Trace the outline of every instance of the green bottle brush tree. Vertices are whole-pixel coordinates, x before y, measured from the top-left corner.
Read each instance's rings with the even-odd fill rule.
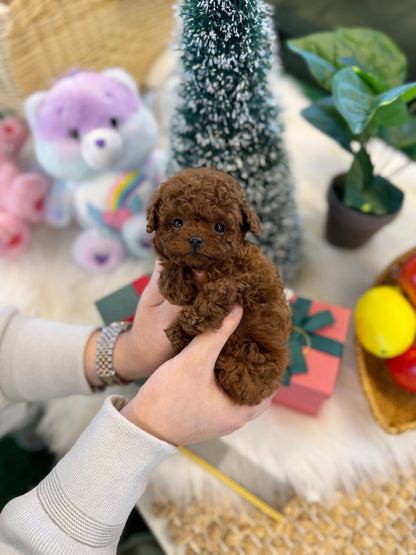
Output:
[[[261,236],[251,239],[258,243],[263,252],[279,266],[284,279],[288,279],[296,269],[301,231],[294,195],[294,185],[284,144],[279,104],[268,89],[268,76],[272,69],[273,51],[276,43],[273,29],[270,6],[262,0],[184,0],[178,3],[178,45],[181,55],[181,81],[178,91],[178,102],[172,119],[170,136],[171,152],[170,174],[188,167],[210,167],[230,173],[242,184],[248,202],[257,213],[262,223]]]

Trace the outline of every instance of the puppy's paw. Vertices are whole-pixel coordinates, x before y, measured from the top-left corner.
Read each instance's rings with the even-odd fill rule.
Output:
[[[177,324],[164,330],[166,335],[170,342],[176,355],[191,341],[192,337],[185,333],[183,329]]]
[[[184,331],[189,335],[194,336],[205,331],[207,329],[205,320],[197,313],[193,307],[184,307],[181,312],[179,316],[179,323]]]

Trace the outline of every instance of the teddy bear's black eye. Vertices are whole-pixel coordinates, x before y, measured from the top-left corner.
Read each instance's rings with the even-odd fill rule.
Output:
[[[119,120],[116,118],[111,118],[110,121],[111,126],[114,128],[118,128],[119,124]]]
[[[225,225],[221,223],[216,223],[214,227],[215,231],[218,233],[224,233],[225,229]]]
[[[175,218],[173,222],[173,227],[177,229],[178,229],[183,226],[184,222],[181,218]]]
[[[79,138],[79,131],[77,129],[73,129],[69,131],[69,136],[74,139],[78,140]]]

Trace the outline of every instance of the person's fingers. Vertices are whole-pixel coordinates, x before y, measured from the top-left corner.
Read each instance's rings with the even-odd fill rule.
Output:
[[[160,259],[158,258],[156,258],[153,272],[152,277],[154,276],[157,281],[158,281],[160,274],[163,269],[163,265]]]
[[[206,367],[212,367],[217,359],[223,347],[230,336],[236,329],[242,317],[243,311],[242,306],[235,306],[229,314],[225,318],[221,327],[217,330],[205,332],[195,337],[184,350],[179,353],[178,357],[187,357],[189,361],[195,364],[199,367],[199,361],[206,361]]]
[[[255,419],[268,409],[270,406],[273,396],[271,396],[262,400],[260,403],[254,406],[243,405],[239,406],[234,405],[235,414],[237,418],[236,423],[234,423],[235,429],[238,429],[245,425],[247,422]]]
[[[149,282],[142,294],[143,302],[150,306],[157,306],[163,303],[166,300],[161,294],[158,286],[160,274],[163,268],[161,261],[156,257],[154,268]]]

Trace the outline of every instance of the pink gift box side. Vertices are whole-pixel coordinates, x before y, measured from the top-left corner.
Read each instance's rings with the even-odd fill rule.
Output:
[[[308,369],[308,373],[292,375],[289,386],[281,386],[272,401],[305,413],[313,415],[317,415],[324,401],[330,397],[334,389],[341,359],[320,351],[303,347],[304,358]],[[310,316],[325,310],[329,310],[336,321],[329,326],[319,329],[315,333],[344,343],[348,329],[352,310],[328,304],[313,300],[309,313]]]

